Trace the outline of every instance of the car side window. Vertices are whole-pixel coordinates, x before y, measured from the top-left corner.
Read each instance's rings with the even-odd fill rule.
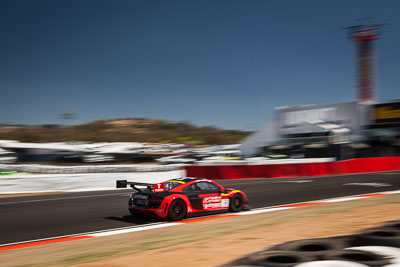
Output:
[[[220,190],[220,188],[216,185],[212,183],[207,183],[209,187],[209,190],[216,191],[216,190]]]
[[[217,186],[211,183],[207,182],[200,182],[198,183],[197,184],[197,185],[201,191],[218,191],[220,188]]]
[[[165,191],[168,191],[182,184],[175,182],[165,182],[164,185],[165,187]]]
[[[198,182],[200,183],[197,183],[198,188],[202,191],[208,191],[208,187],[207,183],[203,182]]]
[[[196,184],[195,183],[190,185],[190,189],[193,191],[199,191],[200,190]]]
[[[190,184],[192,185],[185,186],[182,190],[182,191],[187,192],[199,191],[199,190],[195,184]]]

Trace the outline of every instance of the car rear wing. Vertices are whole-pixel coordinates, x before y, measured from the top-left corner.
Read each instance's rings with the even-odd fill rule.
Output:
[[[126,180],[117,180],[116,183],[116,188],[127,188],[128,185],[135,190],[141,192],[142,189],[141,189],[136,186],[143,186],[147,188],[147,189],[156,193],[160,192],[164,192],[164,187],[165,189],[164,183],[160,183],[154,184],[148,183],[130,182],[129,182]]]

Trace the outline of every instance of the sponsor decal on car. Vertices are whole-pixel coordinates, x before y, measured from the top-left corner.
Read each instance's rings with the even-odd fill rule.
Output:
[[[215,196],[211,197],[207,197],[203,199],[203,207],[204,209],[215,208],[219,208],[228,207],[229,205],[229,199],[222,199],[221,196]]]
[[[156,183],[158,184],[154,184],[153,192],[157,193],[161,192],[164,192],[165,190],[165,184],[163,183]]]
[[[221,207],[225,208],[226,206],[226,208],[230,206],[229,205],[230,199],[228,198],[224,199],[222,199],[221,202]]]

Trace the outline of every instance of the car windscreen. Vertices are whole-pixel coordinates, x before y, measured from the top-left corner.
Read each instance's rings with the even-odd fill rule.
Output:
[[[163,183],[165,184],[165,191],[168,191],[180,185],[181,185],[181,183],[175,182],[167,182]]]

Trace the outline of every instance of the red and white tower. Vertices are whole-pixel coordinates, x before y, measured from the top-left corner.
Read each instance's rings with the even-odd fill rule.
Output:
[[[377,100],[377,91],[375,67],[376,62],[375,53],[373,45],[373,41],[381,38],[379,29],[383,24],[374,24],[372,25],[361,25],[353,26],[346,28],[349,32],[349,39],[357,44],[357,49],[356,55],[357,67],[357,74],[356,83],[358,102],[373,102]]]

